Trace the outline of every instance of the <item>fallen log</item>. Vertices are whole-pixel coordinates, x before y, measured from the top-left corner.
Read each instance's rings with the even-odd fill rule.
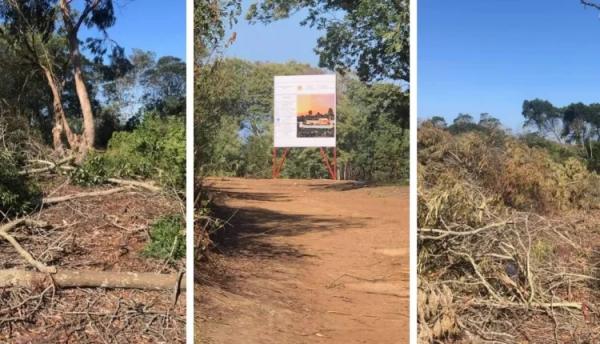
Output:
[[[42,204],[53,204],[70,200],[84,198],[89,197],[93,197],[109,195],[131,189],[131,187],[127,186],[125,187],[121,187],[105,190],[89,192],[86,192],[68,195],[63,196],[49,197],[43,199]]]
[[[126,180],[114,178],[108,178],[107,181],[114,184],[129,186],[141,187],[153,192],[160,192],[161,188],[157,186],[150,182],[144,182],[132,180]]]
[[[186,285],[185,280],[185,274],[164,274],[129,272],[93,271],[84,271],[60,269],[56,273],[50,274],[18,269],[6,269],[0,271],[0,288],[15,287],[19,287],[31,289],[37,289],[51,283],[60,288],[118,288],[152,290],[172,290],[176,287],[183,291]]]

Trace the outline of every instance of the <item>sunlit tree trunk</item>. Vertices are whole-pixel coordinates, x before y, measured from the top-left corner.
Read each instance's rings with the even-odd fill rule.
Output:
[[[61,98],[61,92],[59,84],[51,70],[42,66],[47,82],[51,90],[53,101],[54,125],[52,130],[53,148],[60,154],[64,154],[63,135],[64,134],[71,149],[75,150],[79,150],[77,137],[71,130],[66,118]]]
[[[76,91],[79,101],[83,119],[83,132],[80,153],[84,156],[89,149],[93,148],[95,137],[95,128],[94,117],[91,102],[85,81],[82,69],[81,55],[79,47],[79,41],[77,37],[77,32],[80,25],[74,24],[71,15],[70,1],[65,0],[61,0],[60,5],[68,38],[69,49]]]

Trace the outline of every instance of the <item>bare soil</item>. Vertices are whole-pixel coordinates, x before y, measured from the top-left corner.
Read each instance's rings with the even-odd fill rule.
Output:
[[[0,343],[185,343],[185,293],[180,294],[175,305],[172,291],[159,291],[87,288],[60,289],[50,285],[34,290],[15,288],[0,288]],[[151,272],[172,273],[183,269],[183,261],[175,264],[143,256],[143,250],[149,239],[148,228],[160,216],[180,211],[177,201],[164,195],[132,190],[111,195],[73,200],[46,207],[31,216],[49,223],[50,228],[19,228],[11,232],[24,248],[31,252],[34,257],[47,265],[65,269],[135,272]],[[43,185],[47,196],[59,196],[100,190],[111,187],[84,188],[71,185],[63,178],[55,178]],[[32,269],[6,241],[0,240],[0,269]]]
[[[229,224],[218,234],[216,252],[209,261],[196,267],[196,342],[210,344],[237,343],[407,343],[409,338],[408,299],[409,295],[408,222],[409,206],[408,187],[362,187],[354,183],[319,180],[256,180],[229,178],[212,178],[204,181],[205,187],[212,191],[220,218],[229,219]]]

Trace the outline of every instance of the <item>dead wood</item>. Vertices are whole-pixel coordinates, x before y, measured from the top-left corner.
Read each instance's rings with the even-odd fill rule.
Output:
[[[3,231],[0,231],[0,236],[11,244],[20,255],[30,264],[37,268],[39,271],[47,273],[52,273],[56,271],[55,267],[50,267],[38,261],[26,250],[9,234]]]
[[[161,188],[155,185],[151,182],[144,182],[132,180],[126,180],[114,178],[109,178],[108,180],[110,183],[127,186],[131,186],[140,187],[148,190],[154,192],[160,192]]]
[[[54,267],[50,267],[38,261],[26,250],[21,246],[15,238],[8,233],[12,229],[22,224],[28,224],[39,227],[45,227],[47,224],[43,222],[39,221],[32,220],[27,218],[19,218],[8,223],[0,227],[0,236],[11,244],[20,255],[30,264],[42,272],[49,273],[53,273],[57,271]]]
[[[56,287],[63,288],[118,288],[151,290],[172,290],[176,285],[181,290],[185,290],[185,283],[180,283],[181,280],[185,281],[185,274],[164,274],[129,272],[97,271],[83,271],[60,269],[56,273],[50,274],[18,269],[6,269],[0,271],[0,288],[15,287],[34,289],[52,282]]]
[[[34,159],[28,161],[29,163],[40,164],[46,165],[46,167],[32,168],[27,168],[19,172],[19,175],[29,175],[42,173],[47,172],[54,170],[59,167],[74,160],[75,157],[70,156],[60,160],[56,162],[46,160]]]
[[[105,190],[89,192],[80,193],[68,195],[52,197],[48,197],[43,199],[43,204],[53,204],[71,200],[90,197],[104,196],[113,194],[117,193],[131,189],[131,187],[127,186],[125,187],[121,187]]]

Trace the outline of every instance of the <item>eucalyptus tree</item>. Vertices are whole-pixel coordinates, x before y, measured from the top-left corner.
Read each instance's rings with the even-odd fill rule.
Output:
[[[95,127],[93,110],[91,100],[86,83],[82,66],[83,62],[78,35],[83,24],[89,28],[96,28],[106,36],[106,30],[115,24],[116,19],[112,0],[80,0],[81,11],[72,11],[73,0],[59,0],[58,6],[62,15],[63,28],[66,36],[69,49],[70,65],[71,65],[76,91],[79,99],[83,120],[83,134],[77,137],[77,141],[72,146],[77,146],[79,151],[84,157],[88,150],[94,147],[95,135]],[[95,53],[104,53],[98,40],[91,40],[91,46]]]
[[[1,36],[11,50],[25,61],[29,67],[44,75],[52,95],[53,121],[52,134],[54,149],[60,153],[64,151],[62,140],[64,134],[71,141],[74,135],[67,121],[62,99],[63,87],[65,83],[64,76],[64,71],[66,67],[66,56],[64,48],[64,43],[56,33],[57,29],[57,13],[55,5],[52,0],[42,1],[6,0],[0,3],[0,14],[3,24],[1,31]]]
[[[112,0],[83,0],[77,7],[81,11],[72,11],[73,1],[59,0],[0,0],[0,16],[2,23],[0,34],[3,40],[32,67],[45,77],[52,97],[52,113],[53,119],[52,138],[54,149],[59,153],[63,153],[65,139],[72,151],[81,159],[86,155],[88,150],[94,146],[95,136],[95,127],[92,97],[84,76],[87,59],[81,53],[78,32],[84,24],[89,28],[95,27],[105,35],[102,39],[87,39],[87,46],[98,61],[107,51],[102,43],[107,39],[106,29],[114,24],[115,19]],[[65,86],[71,79],[75,89],[83,122],[82,133],[76,133],[69,123],[64,104]],[[123,51],[116,47],[111,56],[112,62],[118,60]]]

